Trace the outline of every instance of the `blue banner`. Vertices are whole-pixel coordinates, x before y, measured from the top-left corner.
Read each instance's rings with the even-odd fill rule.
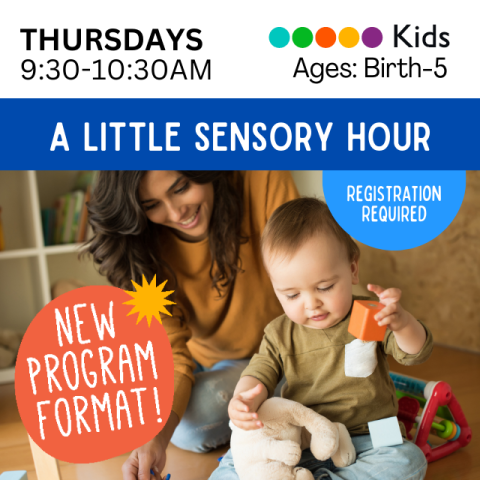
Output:
[[[480,170],[478,143],[480,128],[480,99],[0,99],[0,138],[2,145],[0,156],[0,169],[49,169],[53,170],[84,169],[186,169],[362,170]]]

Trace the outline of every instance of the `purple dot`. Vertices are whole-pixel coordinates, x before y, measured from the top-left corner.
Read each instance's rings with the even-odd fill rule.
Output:
[[[379,46],[383,41],[383,37],[382,33],[378,28],[374,27],[370,27],[363,31],[362,40],[365,46],[369,48],[375,48]]]

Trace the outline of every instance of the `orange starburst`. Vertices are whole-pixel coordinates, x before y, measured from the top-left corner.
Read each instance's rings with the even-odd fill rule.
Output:
[[[123,303],[127,305],[135,305],[127,315],[138,313],[137,325],[146,316],[149,327],[153,316],[162,324],[160,313],[163,313],[170,316],[172,316],[164,306],[176,303],[165,298],[175,291],[163,291],[163,288],[167,282],[167,280],[157,287],[156,284],[156,274],[153,278],[152,282],[149,284],[144,275],[142,275],[143,281],[142,287],[132,280],[132,282],[137,292],[128,291],[124,291],[134,298]]]

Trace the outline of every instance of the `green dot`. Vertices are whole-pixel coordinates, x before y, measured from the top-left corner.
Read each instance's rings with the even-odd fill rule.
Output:
[[[283,48],[289,43],[290,39],[290,34],[286,29],[281,27],[277,27],[272,30],[269,35],[269,40],[272,46],[279,48]]]
[[[305,48],[311,45],[313,41],[313,33],[309,29],[304,27],[300,27],[294,31],[292,36],[292,40],[295,45],[300,48]]]

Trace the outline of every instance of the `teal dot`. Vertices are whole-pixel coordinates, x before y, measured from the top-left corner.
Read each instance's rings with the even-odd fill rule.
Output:
[[[276,48],[283,48],[289,43],[290,39],[290,34],[285,28],[281,27],[277,27],[272,30],[269,35],[269,40],[272,46]]]
[[[300,27],[295,30],[292,35],[292,40],[295,45],[300,48],[305,48],[311,45],[313,41],[313,34],[308,28],[304,27]]]

